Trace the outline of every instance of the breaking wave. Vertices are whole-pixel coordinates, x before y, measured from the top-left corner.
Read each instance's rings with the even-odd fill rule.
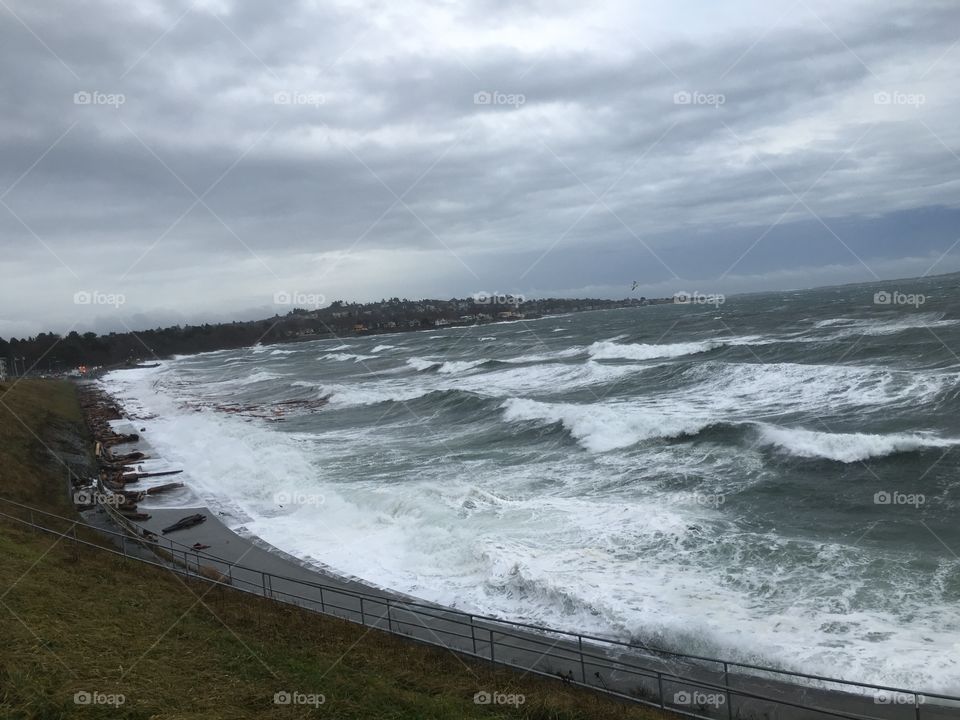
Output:
[[[774,446],[796,457],[825,459],[843,463],[853,463],[875,458],[881,458],[900,453],[907,453],[949,447],[960,444],[960,439],[946,439],[923,433],[897,433],[885,435],[861,433],[832,433],[762,424],[759,429],[762,443]]]

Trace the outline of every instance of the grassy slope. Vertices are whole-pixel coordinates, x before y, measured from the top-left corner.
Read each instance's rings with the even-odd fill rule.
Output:
[[[489,666],[340,621],[198,583],[185,584],[171,573],[28,531],[0,517],[0,718],[338,718],[594,718],[663,718],[667,715],[606,701],[588,692],[508,671],[492,671]],[[0,387],[0,494],[74,517],[66,496],[65,473],[43,445],[57,446],[57,437],[76,430],[80,418],[72,385],[47,381],[28,381]],[[480,690],[523,694],[527,699],[520,708],[474,705],[473,694]],[[127,700],[120,708],[76,705],[72,698],[77,691],[123,694]],[[327,701],[318,707],[274,705],[275,692],[323,693]]]

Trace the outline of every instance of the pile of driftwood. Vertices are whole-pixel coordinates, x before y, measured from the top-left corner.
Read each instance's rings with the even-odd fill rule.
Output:
[[[95,441],[95,450],[101,487],[110,492],[110,497],[121,514],[132,519],[141,520],[148,519],[149,515],[138,511],[137,504],[147,496],[183,487],[183,483],[174,482],[152,487],[145,490],[128,490],[127,486],[145,478],[180,474],[181,470],[157,472],[141,472],[135,464],[149,458],[138,450],[115,455],[111,449],[115,446],[138,441],[140,436],[136,433],[126,434],[116,433],[109,424],[111,420],[121,419],[123,415],[114,400],[94,386],[88,385],[80,388],[80,402],[89,430]]]

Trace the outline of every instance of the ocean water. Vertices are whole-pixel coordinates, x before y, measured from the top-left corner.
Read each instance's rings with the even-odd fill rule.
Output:
[[[960,398],[960,306],[956,276],[799,292],[730,297],[721,306],[671,305],[586,313],[501,324],[267,346],[175,358],[156,368],[114,372],[103,382],[127,407],[167,462],[186,468],[185,482],[242,528],[293,554],[400,591],[472,611],[640,641],[671,649],[922,690],[960,693]],[[876,305],[873,294],[882,290],[925,295],[922,306]],[[325,398],[325,406],[284,403]]]

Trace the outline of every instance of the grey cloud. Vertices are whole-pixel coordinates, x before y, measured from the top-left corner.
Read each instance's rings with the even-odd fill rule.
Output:
[[[806,15],[767,32],[720,28],[711,36],[686,37],[670,28],[645,48],[628,27],[607,46],[521,51],[510,45],[450,47],[410,10],[399,28],[385,23],[390,4],[321,9],[306,3],[280,9],[252,1],[195,7],[164,35],[188,4],[168,4],[158,16],[125,5],[15,2],[9,5],[50,49],[9,16],[0,25],[0,93],[6,110],[0,120],[0,193],[47,153],[3,200],[31,229],[0,205],[0,244],[18,250],[17,275],[89,283],[99,279],[142,291],[140,311],[203,315],[191,300],[193,278],[208,272],[203,306],[208,314],[257,305],[237,289],[320,278],[353,299],[439,288],[444,295],[465,294],[478,282],[515,290],[609,286],[608,272],[583,258],[604,256],[614,265],[642,263],[652,282],[705,275],[727,266],[774,223],[779,224],[744,262],[745,278],[792,271],[800,261],[790,246],[808,236],[819,254],[802,258],[805,267],[834,266],[847,251],[829,235],[817,216],[868,260],[897,252],[862,239],[873,221],[893,213],[957,205],[956,100],[950,79],[960,54],[949,50],[960,11],[946,2],[916,8],[898,3],[826,18],[840,38]],[[460,6],[453,19],[465,28],[489,31],[507,23],[536,31],[579,7],[484,2]],[[3,299],[37,328],[67,323],[71,309],[20,295]],[[924,239],[925,247],[946,249],[956,238],[954,218],[946,212]],[[74,105],[73,95],[81,90],[124,94],[122,106]],[[473,104],[476,91],[523,94],[520,107]],[[923,93],[923,106],[877,105],[875,92]],[[675,92],[723,94],[720,107],[674,103]],[[319,95],[323,102],[275,105],[277,91]],[[398,250],[416,258],[401,279],[388,272]],[[335,262],[332,252],[363,253],[364,263]],[[416,49],[408,49],[399,30],[423,32]],[[173,224],[217,180],[202,204]],[[913,249],[904,236],[903,257]]]

